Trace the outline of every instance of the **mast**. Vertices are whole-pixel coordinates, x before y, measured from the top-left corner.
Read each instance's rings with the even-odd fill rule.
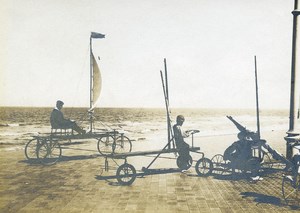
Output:
[[[171,131],[170,117],[169,112],[169,99],[168,82],[167,69],[166,58],[164,58],[164,62],[165,76],[165,94],[166,98],[165,96],[167,103],[167,124],[168,136],[168,140],[169,144],[168,147],[169,149],[171,148],[170,144],[171,134],[170,130]]]
[[[93,68],[92,51],[92,34],[90,37],[90,109],[92,108],[93,104]],[[90,130],[90,132],[92,132],[93,126],[93,112],[91,111],[89,111]]]
[[[259,112],[259,108],[258,93],[258,84],[257,71],[257,67],[256,56],[254,56],[255,64],[255,76],[256,92],[256,108],[257,124],[257,131],[259,139],[261,138],[260,135],[260,127]]]
[[[167,69],[166,58],[164,58],[164,62],[165,74],[165,78],[166,92],[166,96],[169,102],[169,97],[168,86],[168,82]]]
[[[90,127],[90,132],[94,131],[93,130],[93,115],[94,99],[94,86],[93,84],[94,80],[94,69],[93,71],[94,64],[94,60],[92,49],[92,39],[95,38],[93,39],[105,38],[105,35],[103,34],[98,33],[94,32],[91,32],[90,39],[90,110],[88,111],[89,115]]]

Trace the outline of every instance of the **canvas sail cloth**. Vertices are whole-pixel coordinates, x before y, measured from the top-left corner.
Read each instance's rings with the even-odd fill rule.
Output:
[[[93,54],[92,52],[93,69],[92,89],[92,100],[93,102],[91,108],[89,110],[90,112],[93,111],[97,104],[99,100],[100,95],[102,86],[102,79],[99,67],[97,63]]]

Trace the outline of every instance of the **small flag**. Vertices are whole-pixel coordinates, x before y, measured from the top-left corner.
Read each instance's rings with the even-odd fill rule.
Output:
[[[105,35],[103,34],[98,33],[94,32],[91,32],[91,38],[105,38]]]

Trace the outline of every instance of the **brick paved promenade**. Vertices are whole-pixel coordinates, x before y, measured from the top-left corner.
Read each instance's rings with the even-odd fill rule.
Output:
[[[120,186],[115,179],[101,180],[101,167],[104,163],[104,159],[97,154],[95,144],[82,144],[70,146],[64,146],[68,149],[63,149],[63,159],[54,166],[44,166],[34,163],[29,163],[25,160],[23,146],[16,149],[0,149],[1,164],[0,177],[1,185],[0,212],[11,212],[131,212],[221,212],[296,212],[300,210],[285,205],[281,193],[281,172],[265,175],[263,180],[254,184],[243,178],[238,178],[234,180],[229,176],[211,176],[206,178],[197,176],[193,167],[186,173],[175,173],[151,175],[136,179],[132,186]],[[148,157],[132,157],[129,162],[138,170],[152,159]],[[159,159],[154,167],[175,167],[175,160]],[[116,170],[112,170],[107,175],[114,175]]]

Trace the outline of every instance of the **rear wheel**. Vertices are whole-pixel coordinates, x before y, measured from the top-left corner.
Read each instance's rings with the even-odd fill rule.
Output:
[[[113,153],[124,153],[131,152],[132,148],[132,144],[129,138],[123,135],[122,135],[117,138],[116,137],[116,142],[114,146],[112,148]]]
[[[223,158],[223,155],[219,154],[218,154],[214,156],[213,157],[211,160],[213,167],[213,171],[211,171],[215,174],[219,174],[219,175],[223,173],[224,169],[225,162]]]
[[[299,191],[300,189],[299,176],[295,176],[294,178],[291,176],[283,176],[282,183],[282,193],[284,200],[287,205],[295,206],[299,206],[300,202],[300,195]]]
[[[261,166],[263,169],[271,169],[273,167],[273,163],[271,159],[270,154],[267,152],[263,151],[262,154],[262,159],[260,160]]]
[[[54,164],[60,159],[62,152],[61,148],[58,142],[55,142],[51,140],[48,140],[44,142],[38,147],[37,153],[37,157],[40,162],[45,165],[52,165]]]
[[[39,142],[39,140],[37,139],[33,139],[31,140],[26,144],[25,149],[25,155],[28,160],[36,160],[37,158],[37,149]]]
[[[103,136],[98,140],[97,147],[98,150],[101,155],[109,155],[113,153],[113,148],[112,148],[114,140],[114,138],[112,136],[108,135],[104,136]]]
[[[198,160],[195,166],[195,169],[199,177],[200,176],[207,176],[211,174],[212,172],[212,163],[210,159],[206,158],[202,158]]]
[[[260,159],[256,157],[254,157],[246,161],[245,169],[244,167],[242,170],[242,171],[245,175],[253,177],[258,175],[261,168],[260,161]]]
[[[233,168],[231,166],[231,162],[230,161],[226,161],[224,164],[223,171],[222,170],[221,175],[231,175],[235,172],[233,172]]]
[[[186,156],[182,155],[179,155],[176,161],[178,168],[180,168],[182,170],[186,170],[190,168],[193,162],[193,160],[191,156],[191,155]]]
[[[116,171],[117,181],[122,185],[131,185],[134,181],[136,178],[136,171],[134,167],[130,164],[125,163],[118,167],[117,172]]]

